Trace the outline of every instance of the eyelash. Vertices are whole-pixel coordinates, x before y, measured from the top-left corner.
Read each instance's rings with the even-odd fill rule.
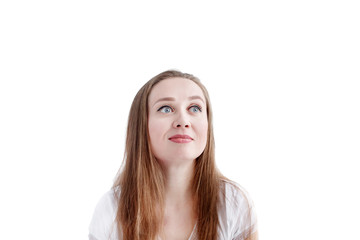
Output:
[[[189,109],[193,107],[197,107],[200,112],[202,112],[202,108],[198,105],[191,105],[193,106],[189,107]]]
[[[202,112],[202,108],[198,105],[194,104],[196,105],[191,105],[188,109],[188,110],[192,108],[193,107],[197,107],[197,109],[201,112]],[[166,105],[163,106],[162,106],[156,111],[160,111],[164,108],[167,107],[172,109],[173,112],[174,110],[175,109],[170,106]]]
[[[163,105],[165,106],[161,106],[157,111],[161,111],[162,109],[167,107],[172,109],[173,112],[174,109],[173,108],[167,105]]]

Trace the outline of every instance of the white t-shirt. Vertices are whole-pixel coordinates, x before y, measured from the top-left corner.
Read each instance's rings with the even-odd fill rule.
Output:
[[[225,194],[220,194],[220,199],[218,209],[219,224],[218,229],[219,240],[244,240],[250,228],[252,234],[257,230],[257,220],[252,200],[249,197],[247,192],[240,186],[235,187],[232,183],[225,181],[223,186]],[[117,204],[115,198],[114,193],[111,189],[101,198],[97,205],[89,227],[89,240],[119,240],[117,237],[117,229],[115,221],[117,209]],[[196,233],[196,224],[189,239],[190,240],[197,240]]]

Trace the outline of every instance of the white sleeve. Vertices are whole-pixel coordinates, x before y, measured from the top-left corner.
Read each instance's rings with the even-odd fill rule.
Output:
[[[99,240],[91,234],[89,232],[88,238],[89,236],[89,240]]]
[[[89,227],[89,240],[103,240],[116,239],[113,237],[117,235],[115,233],[114,223],[116,215],[115,200],[112,191],[109,191],[101,198],[96,207]]]
[[[234,220],[234,225],[232,237],[233,240],[246,240],[249,236],[257,231],[257,218],[253,202],[246,191],[240,187],[241,191],[237,191],[236,195],[234,197],[234,216],[233,214]]]

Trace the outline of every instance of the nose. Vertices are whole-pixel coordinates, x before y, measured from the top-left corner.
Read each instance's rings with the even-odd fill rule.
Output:
[[[191,126],[188,124],[182,124],[184,125],[180,124],[176,124],[176,126],[174,125],[176,128],[181,128],[183,125],[185,128],[189,128]]]
[[[189,120],[183,115],[185,114],[179,114],[178,118],[173,122],[173,127],[176,128],[182,128],[182,127],[186,128],[190,128],[191,125]]]

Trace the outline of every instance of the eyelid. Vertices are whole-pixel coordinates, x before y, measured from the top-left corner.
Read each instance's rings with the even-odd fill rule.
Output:
[[[192,107],[197,107],[201,113],[202,111],[202,107],[200,105],[196,104],[191,104],[188,108],[189,111]],[[171,109],[173,111],[175,111],[175,109],[169,105],[162,105],[161,107],[157,109],[157,111],[161,111],[163,108],[167,107]]]
[[[202,107],[200,105],[196,104],[193,104],[187,109],[191,109],[193,107],[197,107],[201,113],[202,111]]]
[[[157,111],[159,111],[164,108],[167,107],[171,108],[172,111],[174,111],[174,108],[168,105],[163,105],[159,108],[158,109]]]

